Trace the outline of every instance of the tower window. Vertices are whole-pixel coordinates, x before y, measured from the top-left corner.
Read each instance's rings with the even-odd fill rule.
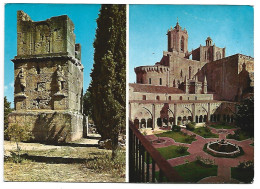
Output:
[[[168,100],[171,101],[171,96],[170,97],[169,95]]]
[[[183,53],[184,49],[184,37],[182,35],[181,42],[181,50]]]
[[[151,78],[149,78],[149,84],[151,84]]]
[[[146,95],[143,95],[143,100],[146,100]]]
[[[160,78],[159,83],[161,86],[162,84],[162,78]]]
[[[160,100],[160,97],[158,96],[156,96],[156,100]]]
[[[182,100],[182,96],[181,95],[179,99]]]

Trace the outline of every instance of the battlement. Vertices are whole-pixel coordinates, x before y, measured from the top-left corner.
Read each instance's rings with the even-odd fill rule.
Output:
[[[39,56],[47,54],[63,53],[67,53],[68,56],[75,57],[75,43],[74,24],[67,15],[58,16],[52,17],[46,20],[42,21],[38,21],[36,22],[31,20],[30,16],[22,11],[18,11],[17,14],[17,57],[27,55],[25,56],[35,55]]]
[[[136,67],[135,70],[136,74],[138,72],[165,72],[169,71],[169,67],[167,66],[160,65],[156,65],[154,66],[144,66]]]

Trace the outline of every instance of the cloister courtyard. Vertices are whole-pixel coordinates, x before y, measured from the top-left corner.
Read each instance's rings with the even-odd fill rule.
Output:
[[[161,128],[156,130],[146,129],[140,129],[140,131],[151,143],[180,175],[184,179],[185,183],[249,183],[253,182],[254,173],[253,169],[254,153],[254,139],[238,128],[232,125],[216,124],[207,125],[190,130],[182,127],[176,130],[169,127],[159,127]],[[223,141],[226,143],[231,143],[240,149],[240,153],[231,157],[224,155],[222,156],[210,153],[206,149],[207,144],[216,141]],[[156,171],[158,171],[159,167],[156,167]]]

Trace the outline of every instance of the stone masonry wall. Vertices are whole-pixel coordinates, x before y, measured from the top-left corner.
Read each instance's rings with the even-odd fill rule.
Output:
[[[66,142],[78,139],[82,137],[83,131],[82,99],[83,95],[83,67],[81,63],[81,48],[80,44],[75,44],[74,25],[67,15],[53,17],[44,21],[35,22],[31,20],[29,16],[22,11],[17,11],[17,56],[12,60],[14,63],[14,96],[15,110],[9,117],[9,124],[22,124],[30,126],[31,130],[35,137],[35,140],[44,141]]]

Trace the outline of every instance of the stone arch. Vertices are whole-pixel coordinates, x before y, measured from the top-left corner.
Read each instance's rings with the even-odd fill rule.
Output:
[[[140,122],[140,128],[146,128],[147,126],[146,119],[142,118]]]
[[[152,128],[153,124],[152,122],[152,118],[148,118],[150,119],[147,119],[147,128]]]
[[[203,120],[203,122],[207,122],[207,115],[204,115]]]
[[[202,123],[203,121],[203,116],[201,114],[199,117],[199,123]]]

